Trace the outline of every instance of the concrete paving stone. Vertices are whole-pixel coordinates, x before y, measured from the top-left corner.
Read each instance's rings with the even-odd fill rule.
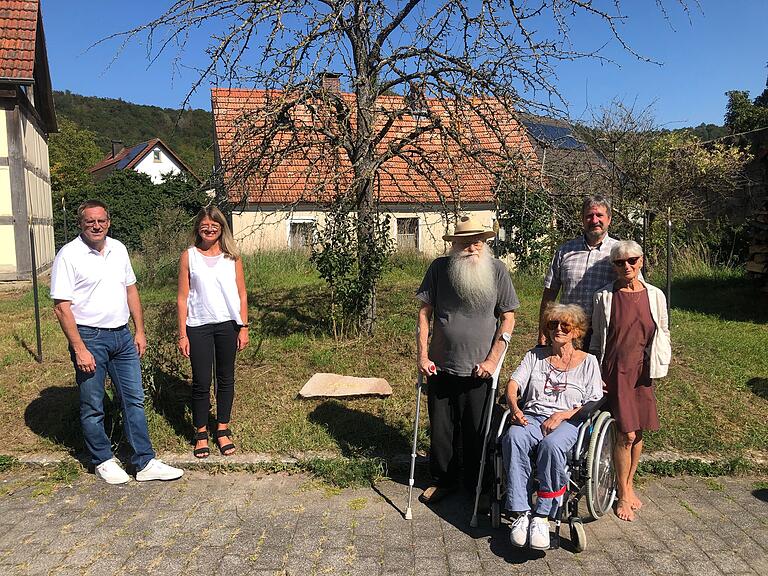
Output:
[[[381,560],[379,557],[365,556],[356,556],[350,563],[347,573],[352,574],[368,576],[377,576],[381,568]]]
[[[361,536],[369,536],[381,534],[382,526],[381,522],[377,519],[361,518],[356,521],[352,529],[356,537]]]
[[[709,560],[703,559],[699,559],[695,560],[684,560],[681,562],[685,570],[685,573],[694,576],[707,576],[719,573],[719,570],[716,564]]]
[[[457,572],[477,570],[481,565],[480,559],[476,551],[469,551],[465,550],[457,551],[448,549],[447,557],[448,563],[451,573]]]
[[[653,570],[649,564],[641,559],[637,559],[629,563],[620,565],[619,569],[620,569],[619,573],[623,575],[632,576],[656,576],[657,573]]]
[[[318,574],[330,573],[337,574],[342,574],[346,572],[351,565],[354,558],[347,549],[335,548],[325,549],[316,563],[317,568],[316,570]]]
[[[417,557],[415,560],[415,573],[420,576],[440,576],[449,574],[449,568],[445,556],[437,556],[435,557]]]
[[[340,547],[350,545],[353,540],[353,533],[351,529],[326,529],[323,533],[323,540],[328,546],[335,547]]]
[[[263,547],[251,556],[251,566],[256,569],[267,570],[280,570],[285,564],[286,558],[289,554],[289,550],[285,548]]]
[[[589,551],[579,554],[578,559],[580,563],[586,570],[588,574],[607,573],[616,573],[617,567],[610,557],[604,552],[600,551]]]
[[[654,552],[656,553],[644,555],[643,558],[653,570],[657,574],[685,574],[685,568],[677,558],[670,552]]]
[[[743,557],[745,561],[755,573],[763,575],[768,574],[768,555],[759,552],[757,553],[754,552],[748,553]]]
[[[753,574],[752,570],[747,563],[731,551],[712,551],[707,553],[710,558],[718,567],[723,574]]]
[[[225,554],[222,558],[216,569],[216,574],[223,576],[239,576],[253,567],[250,561],[247,557],[231,554]]]
[[[383,557],[383,571],[389,571],[395,569],[403,569],[408,570],[412,569],[415,564],[415,560],[411,550],[401,549],[396,550],[389,550]]]
[[[314,573],[313,568],[319,558],[319,555],[302,554],[291,552],[289,552],[285,560],[285,564],[283,568],[286,574],[301,576],[308,576]]]
[[[354,537],[354,546],[358,555],[363,556],[372,556],[381,557],[384,547],[382,543],[380,535],[362,535]]]
[[[124,567],[126,559],[119,556],[108,554],[101,554],[83,573],[84,576],[104,576],[108,574],[121,574],[125,572]]]
[[[446,548],[442,535],[434,537],[430,537],[416,538],[414,542],[414,553],[416,558],[429,558],[437,556],[443,557],[445,556]]]

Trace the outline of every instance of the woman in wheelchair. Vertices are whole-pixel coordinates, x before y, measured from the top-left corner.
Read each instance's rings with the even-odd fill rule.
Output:
[[[545,550],[550,547],[549,518],[554,518],[568,484],[567,455],[577,441],[578,425],[570,421],[584,404],[602,398],[602,381],[597,358],[579,349],[588,326],[585,313],[580,306],[550,303],[545,310],[542,318],[549,344],[529,350],[510,378],[506,391],[512,424],[502,439],[503,456],[507,475],[506,510],[517,515],[512,525],[511,544]],[[531,496],[535,487],[537,496],[535,506],[531,511]],[[518,394],[521,398],[522,410],[518,405]],[[532,460],[536,461],[534,477]]]

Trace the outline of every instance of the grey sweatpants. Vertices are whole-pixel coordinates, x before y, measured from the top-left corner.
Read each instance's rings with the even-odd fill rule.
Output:
[[[540,426],[547,418],[525,413],[529,422],[528,426],[511,425],[502,439],[502,447],[507,479],[506,509],[511,512],[522,512],[531,510],[531,496],[534,486],[534,480],[532,476],[532,458],[535,457],[536,477],[538,484],[537,497],[534,513],[553,518],[567,488],[569,478],[566,469],[567,454],[573,448],[578,436],[578,427],[565,420],[551,433],[544,437]]]

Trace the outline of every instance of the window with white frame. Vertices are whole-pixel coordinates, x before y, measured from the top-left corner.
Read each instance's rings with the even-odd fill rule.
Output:
[[[397,249],[400,251],[419,251],[419,246],[418,240],[419,232],[419,218],[397,218]]]

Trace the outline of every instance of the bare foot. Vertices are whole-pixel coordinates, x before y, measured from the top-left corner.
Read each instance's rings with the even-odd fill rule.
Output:
[[[641,509],[643,505],[642,501],[633,493],[633,494],[630,499],[632,511],[636,511]]]
[[[630,500],[626,499],[622,499],[617,502],[616,509],[616,515],[621,519],[627,521],[634,521],[635,516]]]

